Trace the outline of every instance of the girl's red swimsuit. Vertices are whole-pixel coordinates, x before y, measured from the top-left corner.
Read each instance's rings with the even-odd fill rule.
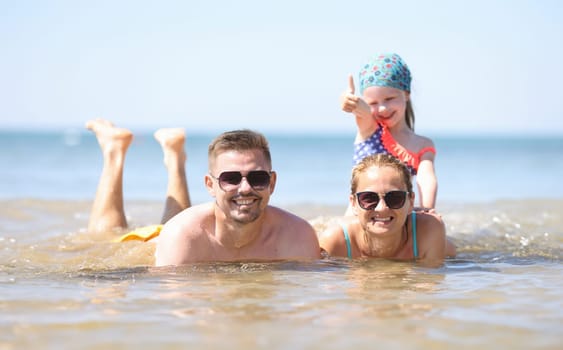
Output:
[[[435,148],[431,147],[427,147],[422,149],[416,153],[410,151],[398,144],[387,127],[379,123],[377,130],[367,139],[354,145],[354,164],[358,164],[362,159],[370,155],[380,153],[389,154],[397,158],[406,164],[412,175],[416,175],[420,162],[420,158],[424,153],[429,152],[436,154]]]

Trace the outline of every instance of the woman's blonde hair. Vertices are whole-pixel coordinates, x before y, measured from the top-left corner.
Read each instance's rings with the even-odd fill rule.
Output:
[[[381,154],[373,154],[362,159],[361,162],[354,166],[352,170],[351,187],[351,195],[356,193],[360,175],[367,171],[370,167],[389,167],[395,169],[399,174],[409,193],[412,193],[412,180],[410,171],[405,164],[391,155],[379,153]]]

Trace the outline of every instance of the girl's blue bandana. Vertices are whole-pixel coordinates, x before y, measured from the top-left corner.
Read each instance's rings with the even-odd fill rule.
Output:
[[[384,54],[380,54],[371,59],[361,70],[359,74],[360,94],[368,87],[377,86],[390,87],[410,92],[411,75],[408,67],[398,54],[392,53],[386,53]]]

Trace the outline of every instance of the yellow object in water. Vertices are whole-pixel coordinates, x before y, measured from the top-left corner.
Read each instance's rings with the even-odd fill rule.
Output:
[[[158,224],[160,225],[153,225],[141,227],[135,229],[125,234],[114,240],[116,242],[122,242],[134,240],[137,240],[146,242],[158,236],[159,236],[161,230],[164,225]]]

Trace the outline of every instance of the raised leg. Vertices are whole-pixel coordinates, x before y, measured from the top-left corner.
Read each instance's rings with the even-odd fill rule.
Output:
[[[164,164],[168,173],[168,182],[165,206],[161,222],[164,223],[181,211],[191,206],[185,170],[185,164],[187,157],[184,147],[185,139],[185,131],[181,128],[163,128],[156,131],[154,135],[155,139],[159,142],[162,148],[164,156]]]
[[[100,146],[103,157],[103,166],[91,212],[88,226],[88,230],[92,232],[104,232],[127,227],[127,223],[124,210],[123,197],[123,173],[125,157],[128,148],[133,138],[133,134],[129,130],[116,127],[109,121],[101,119],[97,119],[86,122],[86,128],[94,132]]]

